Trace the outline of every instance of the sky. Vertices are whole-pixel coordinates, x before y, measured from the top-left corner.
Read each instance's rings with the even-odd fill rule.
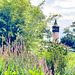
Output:
[[[69,26],[73,24],[71,23],[75,21],[75,0],[45,0],[45,2],[42,9],[43,13],[47,16],[49,16],[50,13],[54,14],[58,14],[62,15],[62,17],[58,19],[57,18],[57,22],[60,27],[59,37],[61,38],[63,36],[63,32],[64,28]],[[31,0],[31,4],[35,6],[36,6],[41,2],[44,0]],[[49,25],[49,24],[48,23],[48,25]],[[51,24],[50,23],[50,25],[51,25]]]

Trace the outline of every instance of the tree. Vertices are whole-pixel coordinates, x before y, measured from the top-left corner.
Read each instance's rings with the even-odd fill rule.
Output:
[[[73,48],[75,48],[75,22],[72,22],[72,25],[69,26],[73,29],[73,38],[74,36],[73,43]]]
[[[49,42],[52,36],[52,34],[50,30],[50,29],[44,28],[42,31],[45,35],[47,38],[48,40],[49,38]]]
[[[2,36],[2,33],[4,37],[8,38],[8,33],[14,38],[13,41],[15,38],[17,33],[20,32],[18,33],[24,36],[26,40],[30,40],[33,36],[34,38],[35,33],[38,37],[40,33],[40,32],[42,29],[42,28],[46,26],[42,20],[46,17],[42,14],[42,13],[39,7],[35,7],[31,5],[29,0],[17,0],[19,1],[15,0],[10,1],[12,0],[7,1],[9,0],[2,0],[0,3],[0,36]],[[36,30],[37,28],[37,32]]]
[[[74,48],[74,37],[73,32],[70,31],[69,27],[65,28],[63,33],[66,34],[65,36],[61,38],[61,42],[64,43],[64,44]]]
[[[73,32],[75,32],[75,22],[72,22],[72,25],[69,26],[73,28]]]
[[[45,29],[48,21],[53,19],[55,17],[59,15],[55,15],[48,17],[50,18],[45,19],[45,16],[42,11],[40,7],[43,2],[41,3],[39,4],[41,5],[36,6],[32,6],[30,2],[30,0],[1,0],[0,3],[0,34],[1,34],[0,36],[2,36],[2,33],[4,37],[7,38],[9,37],[6,35],[10,34],[12,39],[14,39],[10,41],[13,41],[17,38],[15,37],[21,35],[23,36],[25,41],[28,47],[28,43],[32,44],[32,42],[37,41],[38,41],[38,40],[43,38],[43,34],[42,31],[44,27]],[[1,42],[2,38],[1,40],[0,38],[0,44]]]

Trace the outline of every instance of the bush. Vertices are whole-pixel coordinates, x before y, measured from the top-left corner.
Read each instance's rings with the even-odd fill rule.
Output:
[[[45,56],[47,65],[49,70],[50,70],[51,67],[51,69],[53,74],[59,73],[60,71],[60,75],[63,75],[65,71],[65,69],[64,69],[66,66],[67,61],[66,58],[68,53],[68,49],[66,48],[62,45],[55,43],[50,43],[46,44],[49,45],[47,49],[43,52],[40,54],[43,56]]]

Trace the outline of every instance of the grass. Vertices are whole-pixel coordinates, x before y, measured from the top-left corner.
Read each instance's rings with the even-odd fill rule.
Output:
[[[67,58],[68,62],[66,67],[65,68],[65,75],[75,75],[75,52],[69,52],[67,56]]]

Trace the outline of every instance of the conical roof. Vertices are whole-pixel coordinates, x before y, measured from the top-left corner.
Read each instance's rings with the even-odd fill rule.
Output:
[[[57,25],[57,20],[55,19],[54,25]]]

